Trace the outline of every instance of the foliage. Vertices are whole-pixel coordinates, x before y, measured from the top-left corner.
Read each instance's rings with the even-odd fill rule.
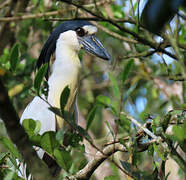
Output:
[[[165,171],[169,157],[176,161],[180,179],[185,177],[186,162],[184,158],[186,151],[186,112],[186,88],[185,63],[186,55],[185,50],[186,38],[185,21],[180,17],[175,17],[172,22],[164,27],[163,33],[157,34],[152,34],[140,24],[139,19],[140,14],[138,1],[106,1],[103,5],[95,6],[94,1],[90,1],[85,7],[103,18],[107,18],[112,21],[97,21],[100,31],[96,34],[112,56],[112,62],[99,61],[100,59],[88,55],[84,52],[80,52],[83,66],[80,77],[80,83],[78,97],[78,104],[81,117],[79,126],[74,121],[74,115],[64,110],[70,93],[68,85],[61,94],[60,109],[55,107],[49,107],[55,114],[64,118],[66,122],[74,131],[70,132],[63,130],[56,132],[50,131],[40,135],[41,124],[39,120],[25,119],[22,124],[32,144],[45,150],[57,162],[58,166],[62,168],[61,179],[75,174],[85,167],[96,151],[102,151],[104,144],[118,142],[126,148],[128,152],[122,152],[116,157],[113,151],[112,158],[106,157],[110,167],[101,167],[103,175],[96,172],[90,177],[99,179],[102,175],[105,180],[122,179],[128,175],[135,179],[166,179],[172,174]],[[48,90],[48,84],[44,77],[47,72],[48,64],[43,65],[35,74],[35,66],[40,50],[50,33],[60,22],[53,21],[49,18],[71,19],[78,17],[89,17],[83,10],[74,12],[74,7],[61,2],[32,0],[24,7],[29,14],[34,14],[35,18],[26,18],[19,21],[3,22],[9,27],[8,31],[13,32],[15,38],[11,39],[10,35],[6,37],[6,43],[0,31],[0,39],[4,45],[0,53],[0,77],[6,86],[13,104],[20,116],[26,106],[34,96],[44,94],[47,98]],[[0,179],[11,180],[21,179],[17,160],[23,162],[17,148],[9,139],[3,122],[0,120]],[[142,125],[163,141],[156,141],[138,127],[131,120],[131,116]],[[11,5],[7,3],[7,7],[0,8],[1,17],[6,18],[7,8]],[[54,15],[38,17],[38,13],[60,11]],[[27,12],[20,10],[17,15],[21,17],[27,16]],[[68,147],[63,146],[65,140],[68,140]],[[87,148],[87,140],[92,148]],[[119,29],[113,24],[118,22]],[[140,7],[145,2],[141,0]],[[117,159],[118,165],[113,159]],[[62,8],[66,13],[61,12]]]

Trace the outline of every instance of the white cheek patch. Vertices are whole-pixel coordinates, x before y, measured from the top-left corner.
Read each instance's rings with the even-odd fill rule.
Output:
[[[96,27],[92,25],[86,25],[82,27],[84,28],[83,29],[87,32],[88,32],[89,35],[95,34],[97,31],[97,27]]]

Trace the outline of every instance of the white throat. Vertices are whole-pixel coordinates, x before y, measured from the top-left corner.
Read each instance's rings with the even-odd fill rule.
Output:
[[[74,49],[74,47],[70,45],[65,41],[59,40],[56,45],[56,59],[53,64],[52,67],[52,72],[50,77],[49,78],[48,82],[49,86],[49,90],[48,101],[54,106],[59,108],[60,104],[60,97],[61,93],[63,90],[67,85],[70,87],[71,93],[77,92],[78,82],[79,73],[81,66],[80,59],[79,61],[78,54],[78,50]],[[69,109],[70,107],[72,103],[70,103],[69,105]],[[75,98],[75,95],[71,96]],[[72,101],[74,101],[73,98]]]

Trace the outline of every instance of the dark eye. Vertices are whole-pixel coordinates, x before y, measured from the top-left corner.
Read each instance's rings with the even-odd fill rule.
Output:
[[[76,31],[77,35],[81,37],[85,35],[85,30],[82,28],[77,28]]]

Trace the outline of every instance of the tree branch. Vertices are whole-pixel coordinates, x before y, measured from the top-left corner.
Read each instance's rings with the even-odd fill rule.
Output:
[[[4,22],[17,21],[29,19],[32,19],[42,17],[53,16],[62,14],[66,12],[66,10],[60,11],[62,10],[57,10],[59,11],[55,11],[40,13],[32,14],[24,15],[9,17],[2,17],[0,18],[0,22]],[[110,3],[114,1],[112,0],[103,0],[105,1],[97,2],[97,6],[101,6],[107,3]],[[93,4],[90,4],[84,5],[84,7],[89,8],[93,7],[95,6],[94,2]],[[72,8],[70,9],[73,10],[76,8],[74,7]]]
[[[157,52],[154,50],[150,50],[152,51],[145,51],[141,53],[133,53],[133,54],[121,57],[118,59],[126,59],[133,58],[146,57],[153,55],[153,54]]]
[[[66,180],[68,179],[72,180],[76,179],[77,180],[81,180],[79,179],[84,180],[89,179],[98,166],[111,155],[118,151],[125,152],[127,152],[126,146],[125,148],[122,144],[113,144],[111,145],[110,145],[104,148],[103,150],[104,156],[102,153],[98,152],[96,154],[93,160],[92,160],[81,170],[75,175],[70,177],[67,177]],[[129,173],[128,175],[132,177]]]
[[[48,16],[52,16],[57,15],[61,13],[60,11],[52,11],[50,12],[42,13],[32,14],[19,16],[7,17],[2,17],[0,18],[0,22],[7,22],[16,21],[30,19],[42,17]]]

